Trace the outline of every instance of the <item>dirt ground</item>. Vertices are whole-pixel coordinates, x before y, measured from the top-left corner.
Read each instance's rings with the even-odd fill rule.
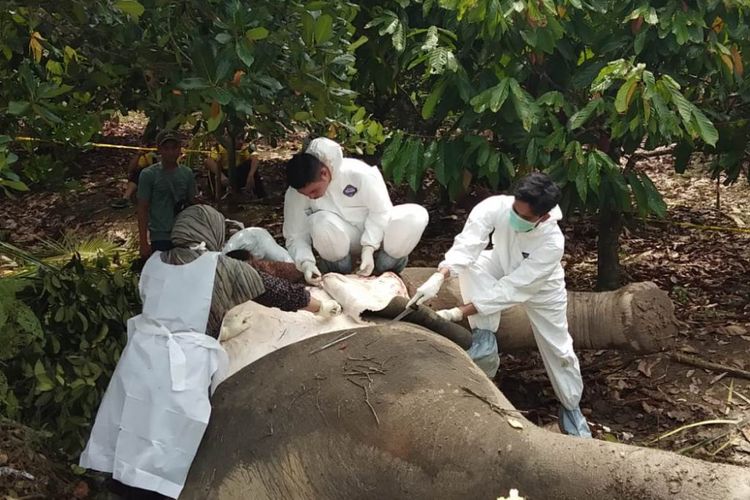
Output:
[[[668,220],[631,221],[622,239],[621,258],[626,282],[652,280],[669,293],[674,302],[681,332],[674,352],[645,356],[609,351],[579,352],[585,385],[582,408],[598,438],[680,451],[692,456],[750,466],[750,424],[740,429],[725,423],[693,427],[656,442],[658,436],[685,425],[708,420],[730,421],[750,417],[750,380],[729,372],[729,368],[750,371],[750,187],[744,179],[732,186],[719,186],[709,178],[700,159],[683,175],[675,174],[669,157],[653,157],[641,163],[665,196],[669,209]],[[43,240],[59,238],[68,230],[83,234],[105,234],[125,244],[133,244],[136,228],[134,208],[115,210],[108,205],[123,192],[125,167],[133,152],[115,149],[94,149],[80,156],[78,168],[84,173],[61,190],[36,190],[13,199],[0,198],[0,236],[20,247],[33,248]],[[537,352],[503,356],[497,382],[508,398],[532,420],[543,426],[555,427],[558,405]],[[281,238],[283,190],[283,162],[300,144],[292,139],[276,148],[260,144],[261,169],[271,196],[265,200],[238,207],[220,207],[228,217],[267,228],[277,239]],[[472,205],[491,193],[472,192],[462,203],[449,209],[440,208],[434,190],[428,188],[424,203],[432,217],[421,242],[411,257],[410,266],[435,266],[461,228]],[[561,224],[568,240],[564,262],[569,290],[593,290],[596,276],[596,223],[592,218],[573,216]],[[125,121],[108,129],[106,143],[138,145],[139,124]],[[682,353],[728,367],[710,370],[674,361],[674,353]],[[0,441],[0,461],[7,455],[13,468],[29,466],[28,462],[13,463],[5,447],[9,441]],[[405,191],[392,188],[395,203],[407,201]],[[72,476],[65,491],[80,487]],[[705,226],[726,228],[719,231]]]

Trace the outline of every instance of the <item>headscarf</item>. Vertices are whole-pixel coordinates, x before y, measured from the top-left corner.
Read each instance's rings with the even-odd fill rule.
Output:
[[[161,257],[163,262],[174,265],[181,265],[190,263],[207,251],[220,251],[224,243],[225,217],[210,205],[193,205],[186,208],[177,215],[171,236],[175,248],[163,253]],[[265,292],[261,278],[255,269],[243,262],[220,255],[217,262],[212,301],[206,333],[217,338],[224,315],[236,305],[254,299]]]
[[[186,208],[177,215],[171,234],[171,239],[176,248],[191,248],[204,242],[207,250],[212,251],[220,251],[224,244],[225,230],[225,219],[223,215],[211,206],[205,205],[193,205]]]

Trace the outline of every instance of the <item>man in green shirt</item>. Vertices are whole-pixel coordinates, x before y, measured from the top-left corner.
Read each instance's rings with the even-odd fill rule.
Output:
[[[194,203],[196,192],[195,178],[191,168],[177,164],[181,153],[181,139],[177,131],[165,130],[158,135],[156,143],[161,161],[144,169],[140,175],[137,194],[138,203],[137,207],[138,219],[140,255],[145,259],[154,251],[166,251],[173,247],[170,237],[176,215],[183,207]]]

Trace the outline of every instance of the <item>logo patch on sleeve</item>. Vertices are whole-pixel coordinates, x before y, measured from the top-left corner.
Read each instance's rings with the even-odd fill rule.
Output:
[[[353,197],[358,191],[358,189],[354,186],[350,184],[344,188],[343,193],[345,196],[349,197]]]

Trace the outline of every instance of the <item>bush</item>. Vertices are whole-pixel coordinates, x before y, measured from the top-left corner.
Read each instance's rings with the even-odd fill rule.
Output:
[[[140,310],[136,278],[125,266],[101,254],[92,260],[85,261],[77,254],[61,268],[41,266],[30,277],[5,279],[0,282],[0,406],[8,416],[33,427],[52,431],[55,445],[71,456],[80,452],[88,435],[93,418],[127,339],[126,321]]]

